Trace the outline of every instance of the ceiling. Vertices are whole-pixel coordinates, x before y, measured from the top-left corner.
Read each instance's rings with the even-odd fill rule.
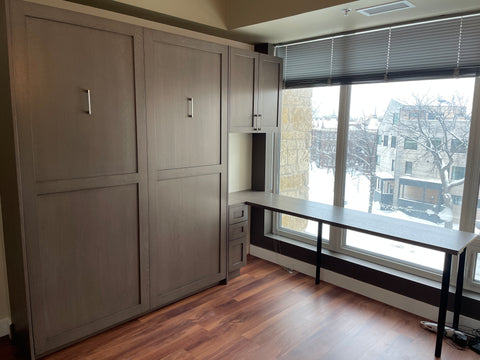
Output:
[[[365,16],[355,10],[367,7],[392,2],[392,0],[358,0],[354,1],[336,0],[188,0],[112,0],[113,2],[148,11],[152,13],[165,15],[172,19],[179,19],[179,26],[187,24],[198,24],[197,31],[203,31],[212,33],[212,29],[218,29],[218,34],[248,43],[279,43],[308,38],[357,30],[422,19],[441,17],[453,14],[480,12],[480,0],[408,0],[417,7],[409,9],[373,16]],[[348,17],[344,15],[344,9],[350,9]]]

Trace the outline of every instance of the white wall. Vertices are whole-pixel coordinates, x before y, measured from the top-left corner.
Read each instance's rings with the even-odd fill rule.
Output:
[[[228,171],[228,184],[229,192],[234,192],[251,189],[252,148],[252,134],[236,133],[231,133],[229,136],[229,148]]]
[[[155,22],[117,13],[96,8],[78,4],[62,0],[26,0],[33,3],[55,7],[105,18],[132,24],[152,29],[168,32],[201,40],[213,42],[220,44],[232,46],[238,48],[253,50],[253,45],[248,44],[197,32]]]

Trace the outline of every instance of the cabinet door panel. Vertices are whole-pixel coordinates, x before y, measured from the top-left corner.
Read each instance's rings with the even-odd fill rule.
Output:
[[[133,184],[106,188],[42,195],[37,197],[37,215],[38,231],[37,246],[31,246],[39,252],[29,257],[32,269],[30,275],[32,306],[35,345],[38,353],[73,340],[106,326],[102,321],[111,316],[110,323],[115,316],[133,314],[141,303],[138,185]]]
[[[79,178],[104,175],[133,173],[137,171],[134,60],[133,40],[132,36],[43,19],[27,18],[26,25],[28,68],[28,89],[29,113],[35,161],[35,178],[39,181]],[[89,104],[89,96],[86,90],[90,90],[91,115],[88,114]]]
[[[257,113],[256,105],[256,101],[255,97],[257,92],[256,86],[258,74],[258,66],[256,53],[248,51],[243,51],[239,49],[230,48],[230,95],[229,99],[230,103],[230,128],[236,128],[240,127],[249,128],[255,127],[253,115]]]
[[[225,238],[222,234],[222,219],[221,174],[210,174],[176,179],[157,181],[154,197],[150,197],[155,207],[155,218],[151,219],[150,249],[151,283],[152,305],[156,306],[180,296],[190,293],[198,289],[200,283],[208,285],[225,277],[224,270],[225,262],[223,244]]]
[[[269,129],[278,127],[281,89],[282,66],[281,59],[274,57],[261,54],[260,56],[259,73],[259,111],[262,115],[261,120],[261,128]]]
[[[156,142],[156,169],[161,170],[220,164],[221,160],[222,108],[222,54],[205,50],[154,41],[153,46],[153,57],[147,58],[147,66],[148,102],[153,112]]]

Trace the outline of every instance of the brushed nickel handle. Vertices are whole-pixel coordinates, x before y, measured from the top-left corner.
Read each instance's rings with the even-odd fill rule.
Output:
[[[252,119],[253,125],[253,130],[257,130],[257,120],[258,114],[254,114]]]
[[[88,115],[92,115],[91,98],[91,90],[89,89],[86,90],[87,95],[88,109],[86,112]]]
[[[258,115],[258,119],[257,130],[261,131],[262,123],[262,114],[258,114],[257,117]]]
[[[187,100],[188,109],[187,111],[187,115],[189,118],[193,118],[193,99],[192,97],[188,97]]]

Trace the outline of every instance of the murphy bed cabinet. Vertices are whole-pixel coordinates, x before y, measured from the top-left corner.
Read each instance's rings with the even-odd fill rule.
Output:
[[[230,48],[229,81],[230,81],[229,106],[230,132],[268,132],[278,130],[280,118],[280,93],[282,85],[283,62],[281,58],[242,49]]]
[[[148,269],[146,125],[144,110],[143,40],[141,28],[22,2],[11,2],[11,45],[12,83],[15,119],[13,127],[16,133],[19,189],[2,190],[1,197],[19,196],[25,257],[27,306],[31,319],[28,330],[19,326],[18,331],[29,331],[35,355],[45,353],[146,311],[148,307]],[[5,235],[7,258],[14,255],[12,240],[9,232]],[[16,209],[6,207],[4,223],[9,223]],[[17,305],[12,303],[12,322],[16,326]],[[16,285],[9,279],[9,290],[14,293]]]
[[[151,30],[145,30],[146,77],[147,85],[147,120],[149,152],[150,266],[150,298],[152,307],[160,306],[226,278],[226,248],[227,142],[226,109],[227,81],[228,50],[225,46],[199,41]]]
[[[26,2],[0,0],[0,101],[2,117],[0,123],[0,188],[14,341],[30,349],[31,358],[40,357],[100,331],[225,280],[227,276],[227,155],[227,47],[150,30],[127,24]]]

